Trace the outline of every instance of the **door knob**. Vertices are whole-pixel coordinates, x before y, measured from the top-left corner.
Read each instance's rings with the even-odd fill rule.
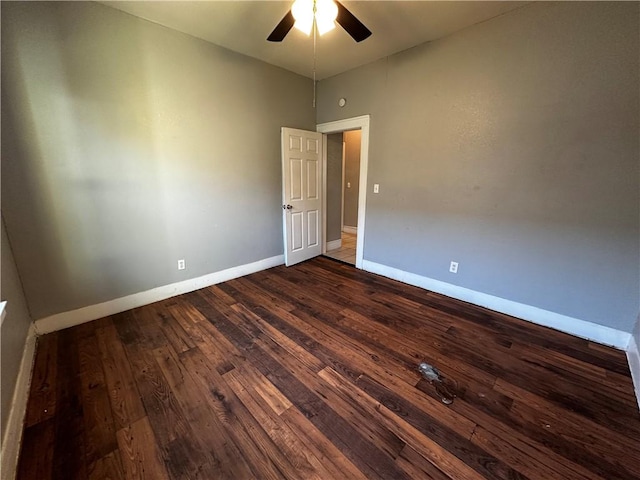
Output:
[[[283,209],[290,210],[294,207],[293,206],[289,204],[285,205],[283,205]]]

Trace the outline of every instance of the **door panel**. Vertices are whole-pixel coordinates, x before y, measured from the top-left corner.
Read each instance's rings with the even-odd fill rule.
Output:
[[[292,212],[291,215],[291,230],[292,239],[291,244],[292,252],[297,252],[303,249],[303,212]]]
[[[319,243],[319,216],[317,210],[311,210],[307,212],[307,223],[308,227],[307,238],[307,247],[316,247]]]
[[[283,221],[285,249],[285,262],[287,266],[303,261],[321,254],[322,227],[321,223],[322,213],[322,203],[321,199],[322,185],[322,137],[320,133],[282,127],[283,193]]]
[[[291,187],[291,200],[297,201],[298,200],[302,200],[303,183],[302,170],[303,165],[301,160],[303,159],[293,158],[290,159],[291,181],[290,179]]]
[[[319,197],[319,182],[318,175],[319,173],[318,162],[314,160],[307,160],[307,198],[310,200],[317,200]]]

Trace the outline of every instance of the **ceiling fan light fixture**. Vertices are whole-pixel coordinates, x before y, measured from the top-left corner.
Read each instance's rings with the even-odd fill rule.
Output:
[[[295,19],[294,27],[301,31],[307,35],[310,35],[312,30],[314,18],[314,0],[295,0],[290,11]]]
[[[335,28],[335,23],[338,13],[338,8],[336,4],[333,0],[295,0],[291,8],[291,12],[295,20],[294,27],[306,34],[310,36],[313,26],[314,18],[320,35],[321,35]]]
[[[338,8],[333,0],[316,0],[316,10],[315,15],[318,32],[321,35],[335,28],[335,23],[338,13]]]
[[[372,32],[342,4],[337,0],[295,0],[290,9],[266,39],[271,42],[282,42],[293,26],[309,35],[314,31],[314,45],[316,37],[316,33],[323,34],[334,28],[336,22],[357,42],[361,42],[371,36]],[[317,28],[313,30],[314,22]]]

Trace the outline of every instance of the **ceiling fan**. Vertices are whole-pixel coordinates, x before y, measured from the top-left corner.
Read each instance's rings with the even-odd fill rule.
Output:
[[[371,35],[371,31],[337,0],[295,0],[292,7],[274,29],[266,40],[273,42],[281,42],[294,26],[309,35],[313,27],[314,22],[320,35],[334,28],[334,21],[341,25],[346,32],[357,42],[361,42]]]

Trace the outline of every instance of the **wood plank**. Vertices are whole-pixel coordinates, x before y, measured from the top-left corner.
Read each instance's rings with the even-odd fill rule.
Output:
[[[55,446],[55,418],[52,417],[32,425],[26,427],[23,434],[22,447],[17,468],[17,478],[23,480],[36,480],[52,478],[53,460],[53,454]]]
[[[331,383],[346,395],[359,404],[368,407],[372,415],[407,444],[412,446],[418,453],[435,465],[443,472],[454,478],[462,478],[471,480],[485,478],[479,473],[429,437],[405,421],[393,411],[370,396],[360,389],[355,387],[347,380],[341,377],[339,373],[328,368],[319,373],[324,380]]]
[[[216,389],[215,385],[220,383],[221,379],[217,380],[215,384],[209,383],[212,374],[207,363],[207,359],[197,347],[179,356],[181,361],[192,377],[200,396],[209,397],[213,394],[218,402],[214,403],[206,402],[207,412],[202,412],[203,418],[199,424],[207,428],[196,429],[195,432],[200,441],[207,446],[212,464],[217,470],[217,478],[247,478],[252,475],[250,467],[238,446],[235,439],[230,439],[227,430],[227,411],[219,406],[221,393]]]
[[[114,450],[105,456],[99,459],[88,467],[89,480],[125,480],[125,476],[119,450]]]
[[[511,465],[518,471],[530,478],[557,479],[555,480],[581,479],[588,478],[581,473],[576,472],[566,465],[558,462],[543,462],[539,461],[539,451],[531,448],[526,444],[524,448],[517,448],[516,443],[511,438],[497,435],[484,428],[479,426],[474,432],[472,439],[473,443],[478,445],[498,458]],[[594,476],[589,474],[589,478],[597,478]]]
[[[400,467],[410,475],[412,479],[427,478],[433,480],[455,480],[443,472],[437,466],[430,462],[421,455],[413,448],[409,445],[405,445],[396,461]]]
[[[640,425],[636,422],[626,422],[624,418],[635,413],[632,404],[634,397],[628,390],[626,395],[619,389],[620,382],[611,382],[611,377],[607,377],[605,370],[600,371],[597,367],[593,369],[593,374],[589,376],[588,367],[583,361],[574,359],[570,362],[563,354],[545,356],[541,351],[532,351],[526,348],[515,349],[520,360],[529,365],[519,365],[516,371],[506,372],[502,375],[504,380],[550,400],[556,405],[573,412],[579,412],[582,416],[598,422],[608,422],[610,428],[629,438],[640,438]],[[584,381],[594,376],[597,378],[597,383]],[[611,374],[620,377],[617,373]]]
[[[203,394],[208,396],[213,395],[210,399],[219,419],[223,423],[226,436],[241,447],[242,457],[250,467],[256,477],[267,479],[280,479],[283,475],[276,462],[269,456],[268,451],[272,449],[269,444],[270,440],[265,439],[266,434],[262,431],[257,422],[251,422],[249,414],[219,373],[208,367],[207,358],[197,349],[192,349],[184,355],[182,360],[189,371],[193,372],[199,389]]]
[[[388,345],[406,359],[407,363],[412,362],[416,370],[419,363],[425,361],[432,365],[436,365],[441,372],[447,376],[454,377],[471,378],[487,385],[493,385],[497,377],[481,368],[465,356],[455,357],[447,354],[443,347],[443,343],[440,337],[432,336],[428,341],[419,339],[416,335],[408,336],[400,335],[392,329],[372,323],[368,318],[348,309],[343,309],[340,313],[344,316],[340,321],[369,338],[375,343]]]
[[[82,412],[84,427],[86,463],[91,464],[103,457],[117,448],[116,431],[109,396],[107,389],[97,339],[92,333],[78,340]]]
[[[158,315],[154,307],[154,303],[144,308],[139,308],[132,310],[132,320],[137,325],[141,343],[147,348],[151,350],[168,344],[168,340],[163,331],[160,327],[162,319]]]
[[[586,418],[555,406],[550,402],[518,387],[499,380],[494,388],[498,391],[515,399],[511,410],[512,414],[517,418],[521,425],[527,425],[528,434],[554,447],[576,463],[582,463],[589,469],[606,478],[608,471],[621,478],[633,478],[640,477],[640,462],[624,462],[625,458],[640,459],[640,442],[619,435]]]
[[[124,345],[138,345],[142,343],[142,333],[138,327],[134,319],[133,310],[129,310],[112,316],[111,318],[121,340]]]
[[[159,320],[159,326],[172,347],[176,352],[180,353],[194,347],[195,343],[188,333],[183,328],[180,322],[175,319],[169,310],[158,305],[154,305],[156,316]]]
[[[291,403],[282,392],[279,391],[267,378],[255,371],[249,370],[251,369],[242,368],[243,378],[237,380],[242,382],[245,376],[251,384],[251,387],[270,409],[274,413],[279,416],[287,410],[292,407]]]
[[[500,461],[489,453],[480,448],[474,448],[468,437],[464,437],[457,434],[452,424],[442,423],[437,417],[433,417],[403,397],[364,375],[356,383],[360,389],[389,409],[402,417],[404,421],[412,426],[462,460],[469,466],[489,478],[519,478],[518,472],[508,465]]]
[[[170,478],[164,465],[156,441],[155,437],[148,418],[144,417],[129,426],[117,431],[117,437],[122,464],[126,479],[138,479],[161,480]]]
[[[136,383],[139,391],[161,454],[167,469],[172,478],[189,478],[195,476],[199,471],[208,467],[205,451],[194,437],[191,425],[185,417],[184,411],[176,398],[175,394],[157,362],[153,351],[147,348],[137,349],[127,346],[126,351],[134,372]],[[142,340],[145,345],[147,340]]]
[[[170,431],[164,429],[154,428],[165,462],[172,477],[195,478],[200,476],[212,478],[218,476],[228,478],[228,472],[220,472],[220,461],[215,451],[209,449],[207,444],[208,438],[204,439],[194,431],[193,425],[206,425],[210,419],[206,414],[206,409],[198,402],[191,403],[189,388],[194,389],[190,383],[190,377],[178,360],[176,354],[170,345],[166,345],[153,350],[153,354],[163,378],[167,389],[164,393],[163,427],[167,418],[176,423]],[[156,402],[149,399],[146,404],[158,406]]]
[[[286,477],[291,478],[299,477],[320,480],[328,478],[328,472],[317,458],[312,453],[299,449],[299,440],[297,436],[266,404],[250,382],[245,380],[246,372],[236,369],[226,373],[223,377],[228,384],[254,418],[255,417],[272,440],[275,446],[284,454],[288,461],[286,466],[290,466],[290,471],[285,471],[280,465],[280,469]]]
[[[116,430],[132,424],[146,415],[129,361],[115,327],[111,321],[102,327],[96,329],[96,336],[104,372],[105,380],[109,395]]]
[[[511,412],[513,399],[497,392],[491,388],[488,392],[486,387],[472,386],[456,399],[450,407],[462,415],[470,419],[503,439],[508,439],[509,444],[521,451],[530,453],[540,463],[565,474],[567,479],[589,479],[594,480],[602,478],[583,466],[580,461],[573,462],[570,457],[561,455],[557,450],[557,445],[550,443],[547,438],[528,434],[527,425],[519,421]],[[581,458],[579,452],[577,458]]]
[[[261,288],[260,283],[253,281],[246,277],[242,277],[227,283],[237,289],[249,294],[261,304],[278,305],[279,308],[287,311],[291,311],[297,307],[294,304],[284,301],[282,297],[272,293],[265,289]]]
[[[204,341],[200,332],[196,324],[201,321],[204,320],[198,311],[187,302],[180,298],[177,298],[175,302],[170,306],[167,309],[171,315],[180,325],[187,334],[195,346],[203,343]]]
[[[86,460],[85,435],[83,417],[83,405],[81,389],[79,358],[78,352],[79,346],[76,342],[76,337],[73,328],[58,332],[59,346],[57,350],[57,380],[55,430],[55,440],[53,452],[52,478],[81,479],[86,478]]]

